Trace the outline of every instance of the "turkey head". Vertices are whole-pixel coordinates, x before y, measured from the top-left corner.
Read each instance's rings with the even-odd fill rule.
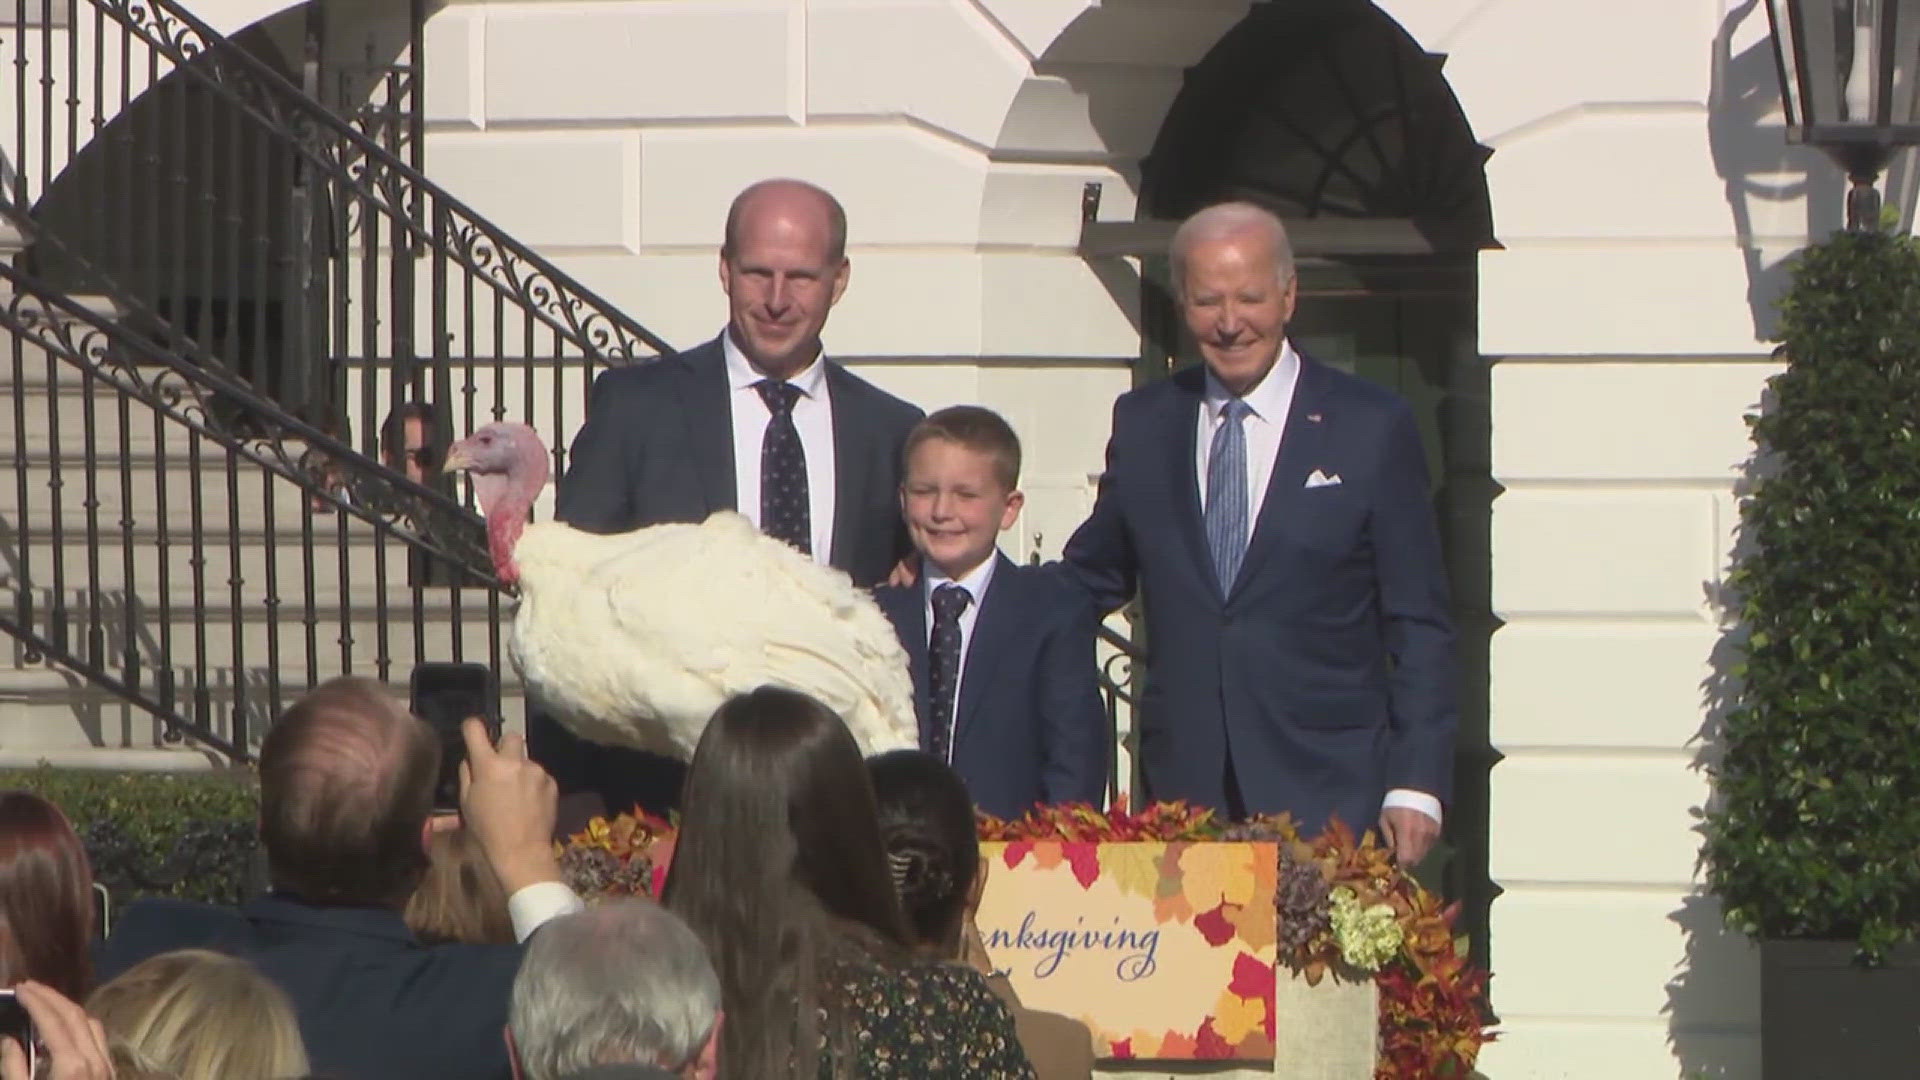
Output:
[[[519,575],[512,554],[526,524],[531,508],[550,477],[549,452],[537,433],[527,424],[494,421],[451,445],[444,465],[447,472],[465,471],[472,480],[475,496],[486,521],[490,554],[500,581],[517,585]]]

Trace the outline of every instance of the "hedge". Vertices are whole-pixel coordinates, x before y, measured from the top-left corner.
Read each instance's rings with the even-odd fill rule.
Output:
[[[1848,231],[1803,252],[1779,311],[1787,369],[1768,381],[1769,408],[1750,422],[1763,461],[1771,464],[1742,506],[1742,537],[1750,549],[1730,576],[1746,637],[1720,739],[1725,755],[1713,768],[1719,800],[1707,819],[1707,877],[1732,926],[1757,938],[1852,940],[1869,963],[1920,934],[1920,570],[1920,241],[1904,236]]]
[[[0,770],[0,789],[26,789],[49,799],[67,814],[88,852],[96,881],[108,888],[116,907],[138,897],[170,897],[226,904],[237,903],[261,891],[265,874],[257,837],[258,805],[257,786],[251,772],[187,773],[114,773],[42,767],[29,770]]]

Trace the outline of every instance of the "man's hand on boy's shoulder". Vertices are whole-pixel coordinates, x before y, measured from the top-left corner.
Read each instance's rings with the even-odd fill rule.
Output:
[[[885,584],[894,587],[909,587],[915,584],[918,578],[918,554],[910,554],[899,561],[890,573]]]

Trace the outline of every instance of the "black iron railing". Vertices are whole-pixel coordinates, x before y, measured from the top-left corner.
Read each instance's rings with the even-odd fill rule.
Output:
[[[1138,689],[1143,675],[1146,658],[1145,651],[1131,639],[1103,624],[1097,628],[1098,643],[1111,651],[1099,665],[1098,684],[1105,707],[1108,729],[1116,733],[1117,744],[1129,750],[1129,760],[1137,760],[1137,726],[1134,721],[1138,704]],[[1107,798],[1110,806],[1122,794],[1135,790],[1133,784],[1137,779],[1137,768],[1132,776],[1122,778],[1118,753],[1110,753]],[[1124,706],[1126,734],[1121,736]]]
[[[423,177],[417,127],[397,107],[362,110],[358,125],[310,96],[277,69],[261,34],[250,48],[216,34],[171,0],[90,0],[74,3],[65,27],[36,26],[26,0],[0,0],[22,26],[0,30],[0,64],[11,60],[14,108],[10,111],[11,207],[61,243],[31,248],[27,264],[45,283],[72,293],[100,292],[138,300],[143,316],[132,328],[169,345],[186,336],[261,396],[380,458],[380,430],[398,408],[423,406],[438,416],[442,443],[456,434],[456,411],[522,419],[541,429],[563,466],[563,446],[582,415],[581,396],[522,381],[490,397],[485,382],[456,385],[457,374],[531,357],[623,364],[667,350],[663,341]],[[368,89],[387,98],[417,100],[416,70]]]
[[[23,273],[0,264],[0,312],[15,482],[0,498],[0,550],[8,592],[0,627],[22,643],[21,661],[52,660],[164,726],[165,731],[243,760],[252,735],[305,688],[333,674],[360,672],[385,679],[423,659],[470,658],[501,667],[500,588],[489,568],[480,519],[442,494],[409,481],[252,392],[231,376],[161,347]]]

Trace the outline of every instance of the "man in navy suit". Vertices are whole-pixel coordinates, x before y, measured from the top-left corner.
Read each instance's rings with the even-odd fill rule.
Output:
[[[997,534],[1014,524],[1024,500],[1018,488],[1020,449],[1017,437],[1001,416],[978,406],[956,406],[933,413],[909,434],[900,505],[919,559],[917,582],[874,591],[909,655],[923,748],[952,763],[977,807],[997,816],[1014,817],[1039,804],[1079,802],[1104,806],[1111,734],[1096,682],[1094,613],[1087,596],[1070,582],[1039,568],[1018,566],[997,550]]]
[[[820,334],[849,281],[845,212],[829,192],[797,180],[769,180],[745,189],[729,209],[718,272],[729,302],[729,324],[715,341],[656,362],[613,369],[597,378],[584,422],[557,490],[556,518],[592,533],[618,533],[656,524],[703,521],[715,511],[738,510],[762,528],[869,587],[885,579],[910,551],[896,505],[903,441],[922,411],[889,395],[824,356]],[[678,762],[628,749],[590,746],[536,709],[527,718],[533,755],[555,773],[564,791],[594,790],[615,813],[639,802],[660,813],[676,806],[683,769]]]
[[[181,948],[208,948],[246,959],[288,993],[315,1072],[369,1080],[506,1080],[511,1070],[501,1034],[521,953],[519,945],[422,944],[408,929],[401,910],[421,878],[429,832],[444,822],[430,816],[440,757],[439,740],[398,698],[370,679],[345,677],[325,682],[288,709],[268,734],[260,754],[261,832],[274,891],[237,909],[173,900],[141,900],[129,906],[100,950],[99,977],[104,980],[153,955]],[[478,721],[467,721],[462,817],[504,889],[517,936],[525,941],[543,921],[584,908],[563,881],[552,848],[556,796],[553,781],[527,758],[517,736],[507,735],[495,750]]]
[[[1437,838],[1449,789],[1457,718],[1448,594],[1422,445],[1410,407],[1389,391],[1301,356],[1284,338],[1298,289],[1289,245],[1280,220],[1255,205],[1230,203],[1203,210],[1182,225],[1173,244],[1174,284],[1181,312],[1206,362],[1119,397],[1095,508],[1064,549],[1065,564],[1107,612],[1142,594],[1149,652],[1138,725],[1140,762],[1150,798],[1187,800],[1232,814],[1291,812],[1309,834],[1335,815],[1357,831],[1376,823],[1404,866],[1419,862]]]

